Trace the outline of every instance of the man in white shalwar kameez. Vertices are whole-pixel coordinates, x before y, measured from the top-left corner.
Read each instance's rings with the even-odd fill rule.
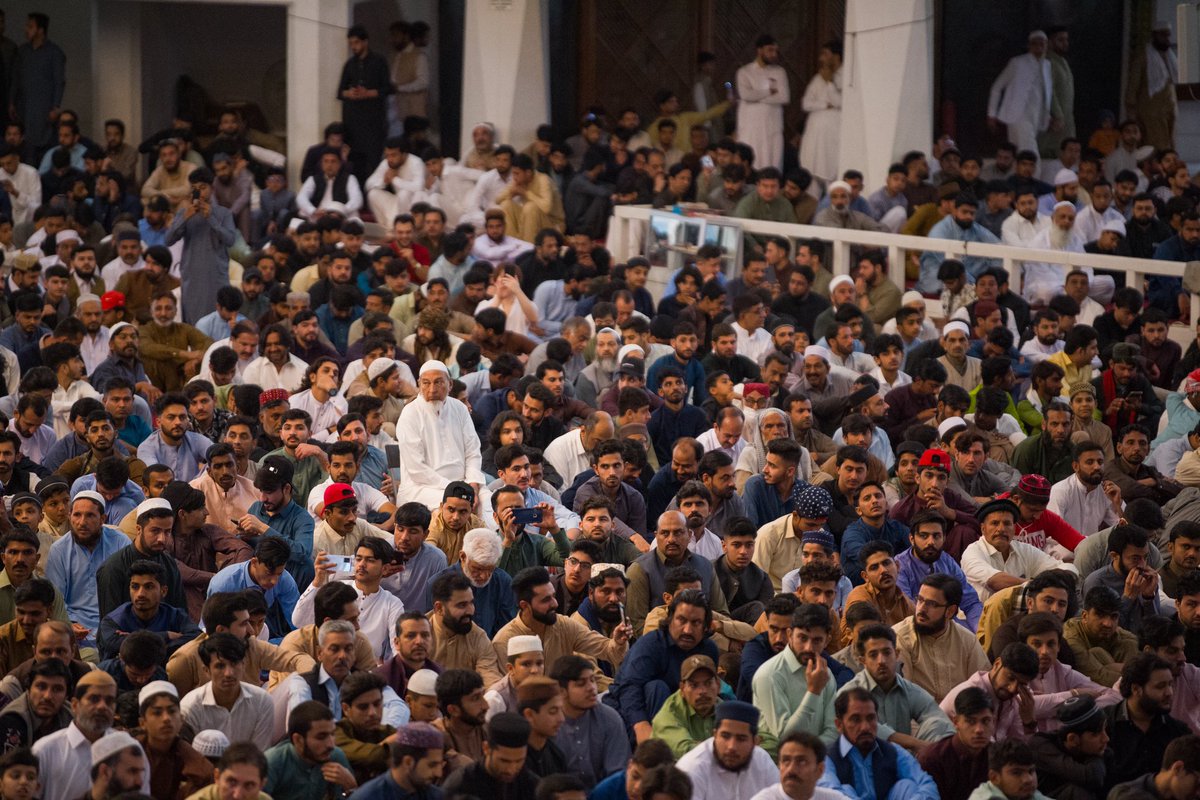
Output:
[[[800,164],[821,180],[827,182],[836,179],[839,173],[838,164],[840,149],[840,125],[842,101],[842,48],[840,42],[830,42],[822,47],[818,56],[819,70],[806,87],[801,106],[808,114],[799,154]]]
[[[1049,128],[1052,85],[1050,65],[1046,57],[1047,35],[1036,29],[1028,37],[1028,52],[1011,58],[991,87],[988,104],[988,125],[994,130],[1003,122],[1007,127],[1008,140],[1016,146],[1018,151],[1027,150],[1038,152],[1037,134]]]
[[[806,732],[795,732],[796,740],[787,740],[778,746],[779,782],[759,791],[751,800],[848,800],[846,795],[834,789],[818,786],[817,782],[823,773],[825,763],[826,747],[819,738]]]
[[[1067,273],[1073,269],[1085,272],[1089,276],[1090,296],[1102,303],[1107,303],[1115,287],[1112,278],[1107,276],[1095,276],[1092,268],[1040,262],[1024,262],[1022,269],[1022,294],[1028,301],[1046,304],[1056,295],[1062,293]],[[1050,225],[1037,234],[1028,246],[1033,249],[1083,253],[1085,243],[1074,229],[1076,214],[1074,203],[1063,199],[1054,206]]]
[[[790,101],[790,89],[786,72],[778,63],[778,45],[773,37],[764,33],[755,41],[756,57],[754,61],[739,68],[736,74],[736,84],[739,100],[737,118],[737,135],[739,140],[752,148],[755,154],[754,167],[759,170],[770,165],[782,169],[783,164],[784,122],[784,108]]]
[[[368,204],[377,222],[386,227],[390,227],[395,216],[399,213],[407,213],[414,201],[414,195],[425,187],[425,169],[422,160],[415,155],[409,154],[401,137],[386,139],[384,147],[384,159],[366,181],[364,188]]]
[[[774,784],[778,777],[778,771],[767,751],[758,745],[760,711],[749,703],[733,700],[720,703],[716,706],[714,736],[698,743],[675,763],[677,768],[688,775],[693,785],[692,800],[750,800],[761,791]]]
[[[444,363],[437,361],[427,361],[421,366],[418,378],[419,396],[404,407],[397,424],[397,437],[400,447],[400,479],[396,504],[419,502],[434,510],[439,507],[445,487],[452,481],[464,481],[471,485],[479,499],[484,481],[482,472],[480,443],[466,406],[457,399],[449,398],[450,376]]]

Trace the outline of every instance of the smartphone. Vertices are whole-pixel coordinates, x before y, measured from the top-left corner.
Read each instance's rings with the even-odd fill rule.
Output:
[[[193,202],[200,200],[200,190],[197,188],[193,188],[191,194],[191,198]]]
[[[352,575],[354,572],[354,557],[350,555],[334,555],[326,557],[334,562],[334,575]]]
[[[621,619],[622,624],[628,623],[628,619],[625,612],[625,607],[623,603],[618,603],[619,611]]]
[[[702,167],[706,169],[713,169],[715,165],[712,157],[706,154],[707,155],[702,156],[700,160]]]
[[[1126,396],[1126,400],[1127,400],[1133,403],[1140,403],[1142,399],[1142,391],[1132,391]]]
[[[534,507],[531,508],[526,507],[513,509],[513,523],[519,525],[524,525],[535,524],[541,520],[542,516],[542,509]]]
[[[401,465],[400,460],[400,450],[398,444],[390,444],[385,446],[385,452],[389,469],[399,469]]]

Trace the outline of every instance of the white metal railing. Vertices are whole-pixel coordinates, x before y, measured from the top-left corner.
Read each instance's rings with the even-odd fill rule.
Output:
[[[1125,274],[1125,285],[1141,288],[1147,275],[1182,277],[1187,263],[1069,252],[1031,249],[1004,245],[933,239],[925,237],[869,231],[861,231],[739,218],[744,231],[753,234],[779,235],[790,239],[817,239],[831,244],[830,271],[835,275],[851,273],[851,247],[856,245],[882,249],[887,253],[889,278],[903,290],[905,286],[905,251],[929,251],[942,253],[948,257],[984,257],[998,260],[1010,275],[1010,288],[1020,294],[1023,262],[1029,261],[1075,267],[1087,267]],[[614,206],[606,244],[617,263],[642,253],[651,215],[671,212],[646,206]],[[1191,321],[1200,321],[1200,294],[1191,294]],[[652,271],[652,282],[665,286],[667,270],[655,267]],[[940,316],[940,304],[930,302],[928,306],[931,316]]]

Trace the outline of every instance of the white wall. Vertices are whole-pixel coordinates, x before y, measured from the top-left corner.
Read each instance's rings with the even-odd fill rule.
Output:
[[[907,150],[926,150],[932,140],[933,97],[932,0],[848,0],[846,14],[840,171],[849,168],[862,170],[868,191],[885,183],[887,167]]]

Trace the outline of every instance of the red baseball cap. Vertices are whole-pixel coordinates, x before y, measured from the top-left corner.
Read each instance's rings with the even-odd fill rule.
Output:
[[[333,483],[326,488],[324,492],[323,503],[326,511],[333,505],[349,501],[357,502],[357,496],[352,486],[345,483]]]
[[[927,449],[921,456],[918,465],[919,470],[930,468],[948,472],[950,471],[950,457],[946,451],[938,449]]]
[[[107,311],[126,307],[126,298],[123,293],[116,291],[107,291],[101,297],[101,304],[102,310]]]

